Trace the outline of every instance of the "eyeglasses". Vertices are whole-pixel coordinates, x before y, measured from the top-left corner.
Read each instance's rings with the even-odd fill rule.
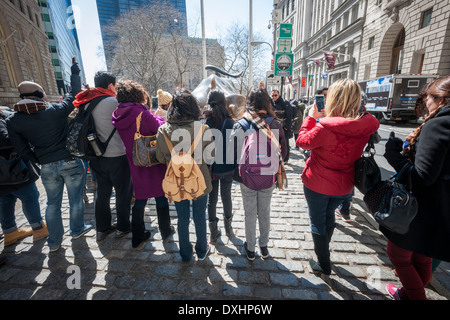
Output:
[[[276,95],[272,95],[272,97],[278,97],[278,95],[274,94]]]

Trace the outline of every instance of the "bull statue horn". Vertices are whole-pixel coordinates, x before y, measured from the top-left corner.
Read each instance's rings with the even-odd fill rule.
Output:
[[[211,82],[211,90],[216,89],[217,85],[216,84],[216,80],[215,76],[213,76]]]
[[[204,68],[207,70],[213,71],[217,74],[215,75],[223,75],[228,76],[234,78],[238,78],[242,76],[244,72],[244,71],[238,74],[234,74],[234,75],[227,72],[223,70],[218,67],[212,65],[208,65]]]

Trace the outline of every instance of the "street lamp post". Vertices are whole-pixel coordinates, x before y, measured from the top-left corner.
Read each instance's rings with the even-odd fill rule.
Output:
[[[206,79],[207,77],[207,72],[206,68],[207,64],[207,58],[206,45],[205,26],[204,7],[204,2],[205,1],[201,0],[201,14],[202,34],[202,41],[203,61],[203,78]]]
[[[266,44],[270,46],[271,50],[272,56],[274,55],[274,51],[272,45],[270,43],[263,41],[251,41],[250,43],[250,47],[258,46],[262,44]],[[266,86],[267,88],[267,84],[266,82]]]
[[[253,85],[253,48],[252,44],[253,40],[253,1],[249,0],[249,88],[250,90]]]
[[[270,46],[272,55],[274,54],[273,46],[268,42],[262,41],[253,41],[249,44],[251,44],[251,46],[258,46],[262,44],[266,44]]]

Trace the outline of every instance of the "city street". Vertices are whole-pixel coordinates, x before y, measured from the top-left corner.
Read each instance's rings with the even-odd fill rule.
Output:
[[[162,242],[157,227],[155,206],[152,199],[147,206],[146,225],[152,232],[151,239],[142,250],[131,249],[131,234],[122,239],[115,239],[113,234],[101,243],[97,243],[94,229],[84,237],[74,240],[68,235],[68,203],[66,194],[63,201],[63,215],[66,232],[62,247],[59,251],[50,254],[44,239],[33,244],[31,236],[5,249],[0,242],[0,249],[9,260],[0,269],[0,300],[24,299],[69,300],[75,299],[86,300],[179,300],[183,299],[204,300],[329,300],[390,300],[384,288],[388,282],[400,285],[386,254],[386,240],[376,227],[376,223],[364,210],[360,195],[355,194],[350,222],[337,219],[337,227],[331,242],[331,256],[333,271],[330,277],[321,278],[312,273],[308,261],[314,254],[307,207],[300,175],[305,163],[300,151],[293,150],[291,160],[287,166],[289,185],[287,190],[274,192],[271,209],[271,228],[269,248],[271,258],[264,260],[258,255],[252,263],[243,254],[243,244],[245,240],[244,212],[238,184],[233,186],[234,229],[237,236],[230,240],[224,235],[221,203],[219,199],[218,212],[223,234],[217,243],[211,245],[212,251],[204,261],[196,260],[187,264],[182,262],[178,253],[178,238],[176,234],[167,244]],[[443,263],[435,273],[432,284],[425,289],[430,300],[447,300],[450,296],[450,263]],[[92,188],[89,181],[89,202],[86,206],[85,215],[86,221],[95,221]],[[29,227],[19,207],[17,217],[18,225]],[[43,215],[46,207],[45,193],[39,183],[41,195],[41,209]],[[171,206],[172,223],[176,228],[177,222],[175,209]],[[191,240],[195,241],[195,230],[191,222]],[[115,199],[113,194],[110,204],[114,207]]]
[[[382,122],[378,131],[381,137],[381,142],[375,145],[376,153],[375,157],[376,161],[380,168],[382,175],[382,179],[387,179],[393,175],[395,171],[389,164],[386,160],[383,155],[385,151],[385,145],[388,139],[391,132],[393,131],[397,137],[405,141],[405,138],[417,128],[421,123],[404,123],[386,122]]]

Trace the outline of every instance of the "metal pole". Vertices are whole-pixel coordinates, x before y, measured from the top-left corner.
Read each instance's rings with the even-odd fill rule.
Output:
[[[202,34],[202,41],[203,61],[203,77],[204,79],[207,78],[207,69],[206,71],[207,61],[206,43],[205,32],[205,26],[204,7],[204,0],[201,0],[201,14]]]
[[[253,85],[253,47],[251,43],[252,43],[253,39],[253,4],[252,0],[249,0],[249,89],[251,89]]]

